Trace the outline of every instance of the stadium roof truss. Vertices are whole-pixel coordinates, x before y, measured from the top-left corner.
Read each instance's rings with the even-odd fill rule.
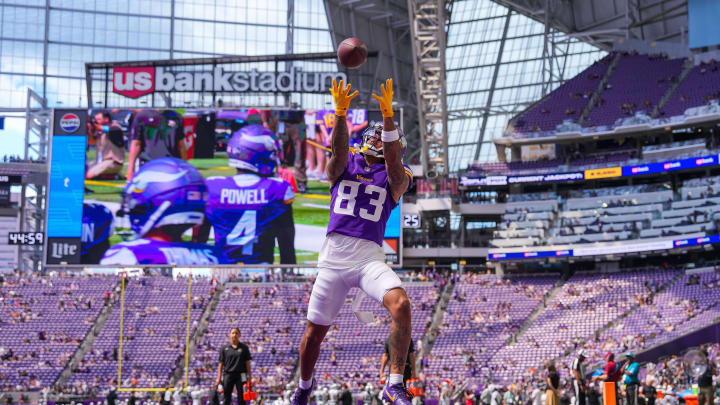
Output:
[[[580,1],[558,0],[493,0],[535,20],[550,25],[570,37],[577,38],[606,50],[611,50],[614,41],[621,39],[633,39],[685,43],[688,24],[688,0],[586,0]]]

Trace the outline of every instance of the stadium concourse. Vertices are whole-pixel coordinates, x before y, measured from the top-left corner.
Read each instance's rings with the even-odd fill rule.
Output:
[[[562,391],[567,398],[573,397],[568,366],[580,349],[586,349],[590,370],[601,363],[603,353],[610,351],[620,356],[628,351],[641,352],[711,324],[720,318],[720,273],[711,271],[692,276],[672,266],[665,269],[635,268],[612,274],[578,273],[566,279],[557,275],[505,276],[470,273],[460,275],[435,272],[405,274],[406,288],[414,306],[413,339],[418,342],[419,378],[426,383],[428,400],[438,398],[438,385],[447,378],[457,388],[478,394],[491,384],[511,390],[524,404],[544,377],[543,366],[552,359],[557,365],[563,380]],[[2,311],[0,383],[3,392],[48,391],[51,397],[100,398],[117,386],[119,323],[119,277],[69,274],[39,277],[6,274],[0,288]],[[253,281],[231,280],[222,285],[201,279],[192,283],[189,385],[209,397],[218,349],[231,325],[239,325],[253,355],[254,380],[262,396],[268,400],[282,396],[296,366],[295,344],[302,334],[312,277],[300,283],[260,277]],[[156,276],[129,277],[125,297],[122,358],[124,388],[182,386],[188,280]],[[378,386],[377,376],[388,320],[379,304],[364,304],[376,316],[374,325],[361,328],[347,307],[331,333],[317,373],[320,386],[328,387],[336,381],[347,385],[358,399],[371,400],[365,395],[367,385]],[[669,358],[659,361],[666,367],[647,365],[642,374],[667,395],[678,395],[693,382],[667,373],[678,373],[676,361]],[[62,372],[76,353],[84,354],[68,376]],[[720,361],[717,345],[710,348],[710,361]]]

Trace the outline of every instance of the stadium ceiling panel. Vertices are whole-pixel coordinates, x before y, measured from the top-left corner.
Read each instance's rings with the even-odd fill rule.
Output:
[[[527,16],[513,8],[492,0],[454,0],[449,9],[446,58],[448,129],[448,163],[451,174],[465,169],[468,163],[495,161],[502,158],[497,152],[492,140],[501,136],[508,120],[605,55],[605,50],[576,38],[570,37],[559,30]]]
[[[548,22],[552,27],[570,36],[592,44],[606,50],[612,49],[613,42],[620,39],[627,38],[649,41],[660,41],[686,43],[688,20],[688,0],[583,0],[579,1],[561,0],[492,0],[498,3],[542,23]]]
[[[348,70],[348,79],[360,89],[373,89],[377,94],[380,85],[387,78],[394,78],[395,97],[399,107],[403,107],[404,127],[409,144],[406,161],[416,165],[419,157],[420,147],[417,124],[417,110],[415,92],[415,83],[413,75],[413,60],[409,22],[408,6],[406,0],[326,0],[325,5],[329,28],[335,49],[340,42],[349,37],[361,38],[367,45],[369,49],[378,52],[377,58],[370,58],[367,64],[357,70]],[[359,107],[377,108],[377,104],[371,97],[371,91],[365,91],[358,96]]]

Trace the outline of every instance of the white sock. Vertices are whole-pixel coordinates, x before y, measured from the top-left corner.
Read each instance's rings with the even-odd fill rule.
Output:
[[[391,385],[402,384],[403,382],[403,375],[401,374],[391,374],[389,375],[388,384]]]
[[[301,379],[300,378],[299,387],[304,390],[309,389],[312,385],[312,376],[311,379],[306,381]]]

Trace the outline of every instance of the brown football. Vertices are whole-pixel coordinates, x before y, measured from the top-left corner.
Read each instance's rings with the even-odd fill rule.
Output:
[[[348,68],[356,68],[364,64],[367,58],[367,48],[361,40],[357,38],[348,38],[343,40],[338,47],[337,53],[338,61],[344,66]]]

